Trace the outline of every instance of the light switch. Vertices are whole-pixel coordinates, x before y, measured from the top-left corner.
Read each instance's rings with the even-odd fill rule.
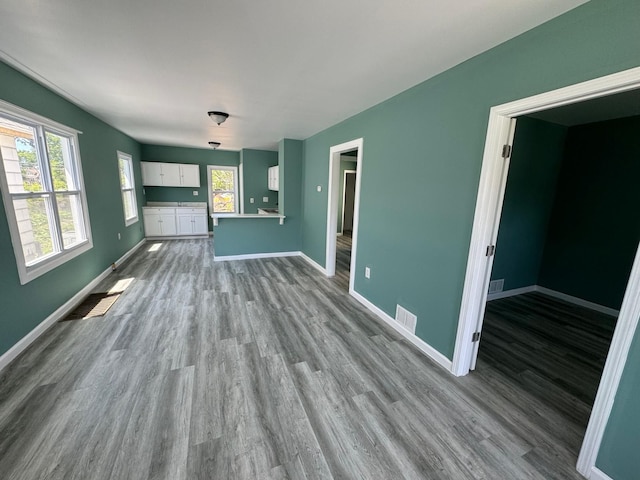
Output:
[[[322,187],[323,186],[319,185],[317,187],[317,192],[321,192],[322,191]]]
[[[269,201],[269,197],[264,197],[262,198],[263,202],[264,203],[268,203]]]
[[[253,204],[254,202],[254,198],[252,197],[250,197],[250,203]]]

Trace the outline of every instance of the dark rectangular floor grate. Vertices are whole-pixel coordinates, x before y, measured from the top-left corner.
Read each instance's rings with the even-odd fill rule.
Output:
[[[91,294],[72,312],[65,318],[61,321],[78,320],[91,318],[105,315],[122,293],[112,293],[106,292],[104,293],[97,293]]]

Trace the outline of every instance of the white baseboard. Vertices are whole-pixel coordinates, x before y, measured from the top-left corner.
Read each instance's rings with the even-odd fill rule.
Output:
[[[617,317],[620,311],[601,305],[576,297],[546,288],[547,287],[536,286],[536,291],[565,301],[577,305],[596,311]]]
[[[317,270],[324,274],[326,276],[327,274],[326,269],[309,257],[308,256],[301,252],[300,255],[304,260]]]
[[[498,292],[488,294],[487,301],[490,301],[509,297],[523,294],[532,292],[538,290],[536,285],[529,286]]]
[[[239,255],[217,256],[214,255],[214,262],[226,261],[239,260],[256,259],[269,258],[283,257],[300,256],[302,252],[298,251],[290,251],[288,252],[277,252],[267,253],[245,254]]]
[[[32,330],[0,357],[0,371],[2,370],[40,336],[59,320],[63,318],[67,315],[89,295],[94,288],[112,272],[112,267],[110,266],[95,278]],[[143,239],[114,263],[118,266],[124,262],[139,248],[147,241]]]
[[[589,480],[613,480],[612,478],[594,466],[591,471],[589,476]]]
[[[611,308],[560,292],[537,285],[526,286],[526,287],[488,294],[487,297],[487,301],[495,300],[523,294],[531,292],[537,292],[580,306],[616,317],[619,315],[619,311]]]
[[[434,348],[415,335],[408,331],[391,317],[360,294],[354,290],[350,290],[350,294],[358,301],[366,307],[382,320],[403,336],[419,349],[425,355],[450,372],[452,371],[452,361],[450,360]]]

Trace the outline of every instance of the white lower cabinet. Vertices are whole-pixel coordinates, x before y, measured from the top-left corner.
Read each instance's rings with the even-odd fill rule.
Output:
[[[143,207],[143,216],[145,232],[146,237],[182,236],[189,235],[208,235],[207,208],[179,208],[157,207]]]
[[[178,230],[178,235],[201,235],[208,234],[208,225],[206,213],[206,209],[194,208],[176,208],[176,214]]]
[[[176,216],[174,208],[149,208],[145,207],[143,210],[143,215],[145,231],[146,236],[171,236],[177,234],[176,223]]]

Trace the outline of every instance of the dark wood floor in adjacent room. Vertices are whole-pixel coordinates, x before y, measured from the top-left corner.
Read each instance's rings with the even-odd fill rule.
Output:
[[[487,303],[481,346],[479,352],[480,365],[478,369],[480,374],[484,364],[489,365],[540,402],[569,419],[578,426],[582,425],[586,429],[617,319],[609,315],[571,304],[540,293],[529,293]],[[575,452],[579,451],[579,445],[574,445]]]
[[[482,356],[477,373],[458,379],[430,361],[350,297],[337,283],[328,279],[296,257],[214,263],[211,240],[176,240],[146,245],[99,288],[103,290],[119,280],[134,279],[105,317],[58,323],[0,375],[0,476],[4,480],[31,479],[309,479],[579,479],[574,467],[584,428],[581,418],[544,400],[537,392],[513,381],[513,372],[506,372],[503,359]],[[501,332],[493,343],[510,343]]]

